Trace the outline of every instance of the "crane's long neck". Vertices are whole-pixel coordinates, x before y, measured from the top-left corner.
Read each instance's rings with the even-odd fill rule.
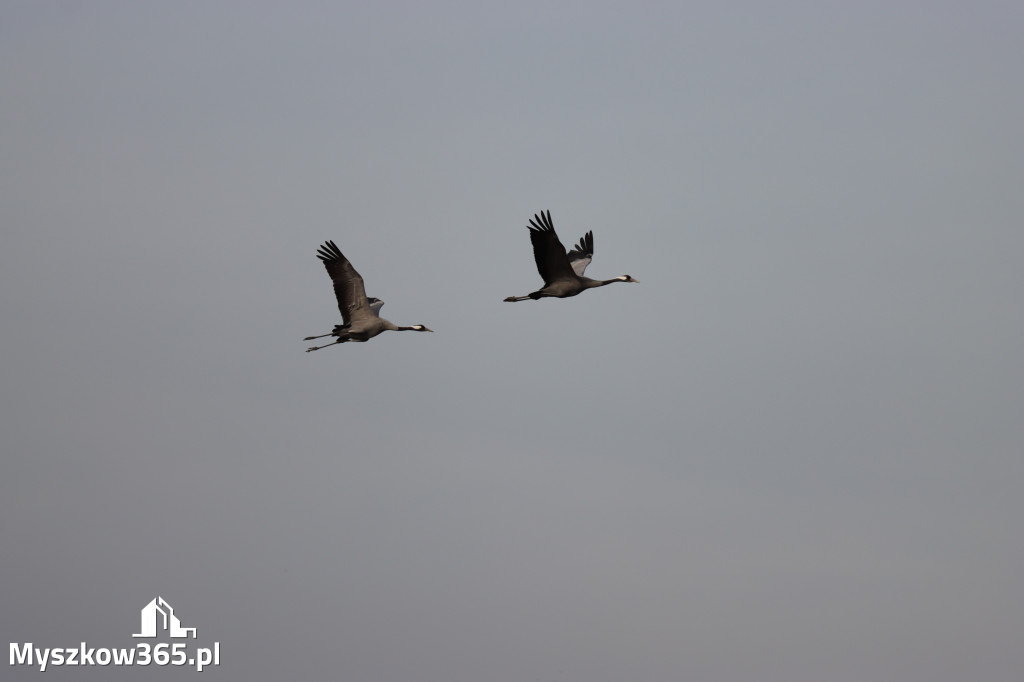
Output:
[[[433,331],[420,324],[409,326],[399,326],[384,318],[380,318],[380,323],[382,330],[397,331]]]
[[[389,321],[387,329],[397,331],[410,331],[431,332],[434,330],[427,329],[424,325],[420,324],[409,326],[399,326],[393,325]]]
[[[594,288],[603,286],[618,282],[624,282],[628,281],[627,276],[622,276],[606,280],[596,280],[585,277],[580,278],[586,288]]]

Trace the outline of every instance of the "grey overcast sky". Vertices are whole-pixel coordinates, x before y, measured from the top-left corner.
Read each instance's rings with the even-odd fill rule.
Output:
[[[1024,305],[1024,5],[1018,2],[437,2],[5,2],[0,9],[0,428],[0,635],[5,646],[132,648],[142,606],[160,594],[197,636],[188,649],[220,643],[222,664],[201,673],[208,680],[495,681],[1017,682],[1024,667]],[[397,324],[426,323],[436,334],[395,333],[306,355],[304,336],[326,332],[340,320],[329,280],[314,252],[325,239],[335,239]],[[501,302],[539,288],[526,221],[547,208],[565,244],[593,229],[597,251],[588,275],[639,279],[563,300]],[[194,671],[151,667],[49,667],[50,680],[192,679]],[[40,679],[27,665],[5,665],[4,680]]]

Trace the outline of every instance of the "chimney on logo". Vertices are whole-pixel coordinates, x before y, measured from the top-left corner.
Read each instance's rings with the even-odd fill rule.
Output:
[[[158,628],[158,613],[162,618],[162,629],[169,632],[170,637],[177,638],[184,638],[191,632],[192,638],[196,638],[196,628],[182,628],[179,620],[174,614],[173,609],[163,598],[158,596],[141,610],[141,633],[131,635],[136,638],[143,637],[156,637]]]

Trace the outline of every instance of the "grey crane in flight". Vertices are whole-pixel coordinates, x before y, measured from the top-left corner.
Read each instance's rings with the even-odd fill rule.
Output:
[[[404,331],[409,330],[425,332],[434,331],[421,324],[406,326],[398,326],[386,319],[378,316],[383,303],[380,299],[366,297],[363,279],[338,248],[333,241],[328,240],[320,248],[317,253],[332,280],[343,323],[335,326],[332,332],[323,335],[306,337],[305,341],[331,336],[338,337],[333,343],[308,348],[307,352],[346,342],[364,342],[385,331]]]
[[[608,280],[596,280],[583,276],[585,270],[592,260],[593,254],[593,231],[589,231],[568,254],[556,234],[548,211],[535,215],[528,225],[537,268],[544,282],[544,287],[525,296],[511,296],[504,299],[505,302],[515,302],[530,299],[537,300],[543,297],[555,297],[562,298],[574,296],[587,289],[599,287],[618,282],[638,282],[628,274]]]

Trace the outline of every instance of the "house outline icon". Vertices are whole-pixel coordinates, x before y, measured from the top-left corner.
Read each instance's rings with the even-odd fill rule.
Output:
[[[179,619],[174,614],[173,609],[162,597],[158,596],[146,605],[141,611],[141,633],[131,635],[136,638],[143,637],[156,637],[158,629],[158,614],[162,615],[162,629],[169,632],[171,638],[187,638],[189,631],[192,635],[192,639],[196,639],[196,628],[182,628]]]

